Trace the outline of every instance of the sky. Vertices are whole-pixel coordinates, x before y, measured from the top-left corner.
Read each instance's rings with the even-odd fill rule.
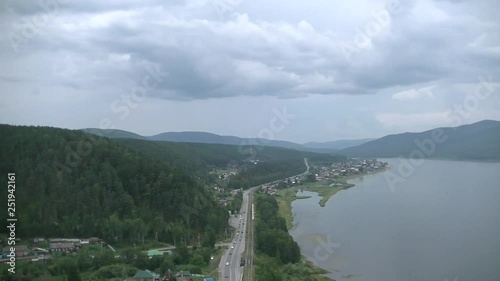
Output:
[[[147,136],[169,131],[202,131],[244,137],[261,137],[299,142],[382,137],[388,134],[422,131],[438,127],[468,124],[487,119],[500,120],[500,2],[495,0],[418,0],[414,1],[376,0],[337,1],[329,0],[141,0],[86,0],[3,0],[0,6],[0,123],[62,127],[71,129],[92,128],[113,128],[126,130]]]

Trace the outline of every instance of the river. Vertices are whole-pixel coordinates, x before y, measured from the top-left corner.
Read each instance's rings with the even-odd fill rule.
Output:
[[[311,195],[309,199],[295,200],[292,205],[294,227],[289,231],[301,248],[303,254],[319,266],[331,272],[329,276],[337,280],[376,281],[500,281],[500,163],[467,162],[436,160],[425,160],[424,164],[415,168],[414,172],[390,189],[385,172],[365,176],[351,181],[356,186],[339,192],[328,201],[325,207],[320,207],[318,203],[320,199],[316,193],[299,191],[298,195]],[[401,159],[381,159],[392,165],[388,171],[398,175],[398,165]]]

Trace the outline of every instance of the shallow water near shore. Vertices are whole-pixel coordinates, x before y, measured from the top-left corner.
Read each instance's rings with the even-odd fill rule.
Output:
[[[318,194],[310,192],[299,192],[298,196],[312,196],[308,199],[295,200],[292,205],[294,227],[289,232],[299,244],[304,255],[317,265],[331,272],[329,276],[337,280],[378,281],[439,281],[450,280],[498,281],[500,277],[500,163],[461,162],[457,161],[426,160],[423,165],[416,168],[412,175],[406,178],[391,190],[383,172],[349,181],[357,186],[339,192],[328,201],[325,207],[320,207]],[[397,174],[399,159],[383,159],[392,166],[388,171]]]

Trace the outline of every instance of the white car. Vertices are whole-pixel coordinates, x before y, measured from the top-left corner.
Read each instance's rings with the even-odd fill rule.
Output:
[[[229,262],[226,262],[226,266],[229,266]]]
[[[234,249],[234,246],[231,246],[231,249]]]

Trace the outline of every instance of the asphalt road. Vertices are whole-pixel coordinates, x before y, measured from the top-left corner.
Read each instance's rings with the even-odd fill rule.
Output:
[[[248,218],[249,198],[249,194],[253,188],[243,192],[243,197],[242,206],[240,211],[241,219],[239,214],[237,217],[231,216],[231,220],[230,224],[240,233],[233,236],[233,241],[226,251],[221,259],[221,262],[219,266],[220,273],[219,280],[228,281],[241,281],[243,276],[243,269],[240,265],[242,254],[245,250],[246,232],[246,227]]]
[[[242,281],[243,277],[243,268],[240,264],[243,252],[245,251],[245,245],[247,237],[247,230],[250,235],[247,239],[251,239],[248,244],[249,248],[247,255],[243,258],[249,263],[249,271],[246,280],[253,280],[253,272],[252,268],[253,264],[253,222],[248,221],[252,219],[251,212],[251,201],[250,196],[253,191],[261,186],[258,186],[244,191],[242,205],[240,212],[241,216],[231,216],[230,223],[239,233],[234,236],[231,244],[223,255],[219,267],[219,280],[226,281]],[[304,157],[304,162],[306,166],[307,170],[303,173],[295,176],[303,176],[309,172],[310,167],[306,159]],[[251,226],[248,229],[247,226]]]

